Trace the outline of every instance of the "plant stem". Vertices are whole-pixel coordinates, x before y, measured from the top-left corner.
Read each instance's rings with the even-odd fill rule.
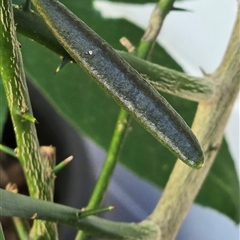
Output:
[[[159,91],[168,93],[172,95],[197,102],[210,101],[214,94],[216,86],[215,82],[213,82],[211,78],[205,77],[203,78],[190,76],[184,73],[161,66],[139,58],[131,54],[124,52],[117,51],[119,55],[120,55],[134,68],[149,82]]]
[[[13,149],[1,144],[0,145],[0,150],[5,153],[11,156],[16,158],[16,155]]]
[[[108,186],[117,162],[121,149],[124,140],[126,136],[127,130],[129,124],[130,118],[130,116],[125,110],[121,109],[117,120],[115,129],[112,138],[109,149],[107,153],[107,157],[102,168],[101,172],[94,190],[88,205],[87,208],[92,209],[97,207],[100,205]]]
[[[24,220],[18,217],[12,217],[12,219],[14,223],[15,228],[17,232],[18,236],[20,240],[24,240],[28,239],[28,233],[27,229],[28,231],[26,224],[24,223],[25,219]]]
[[[201,103],[199,104],[192,128],[202,145],[205,155],[205,164],[203,168],[197,171],[190,169],[178,160],[172,172],[163,194],[153,213],[148,218],[157,223],[159,226],[161,236],[160,240],[170,240],[174,239],[190,207],[211,167],[215,157],[219,150],[223,135],[225,126],[231,112],[232,107],[239,92],[240,78],[240,67],[239,63],[240,47],[239,33],[240,23],[240,6],[238,10],[238,15],[231,39],[226,53],[222,63],[218,69],[209,77],[218,83],[217,93],[212,101],[208,103]]]
[[[19,44],[16,37],[15,26],[13,18],[12,5],[10,0],[0,0],[1,23],[0,26],[0,37],[1,57],[0,62],[1,76],[6,95],[15,133],[17,146],[16,156],[19,159],[25,175],[30,195],[36,198],[52,201],[52,191],[54,190],[49,187],[49,179],[43,166],[40,154],[38,140],[34,123],[23,118],[22,115],[26,113],[29,115],[33,115],[24,73],[21,53]],[[54,224],[41,222],[40,223],[34,222],[33,232],[37,233],[35,226],[37,225],[42,229],[42,233],[46,238],[44,239],[55,239],[56,231]]]
[[[0,216],[16,216],[27,219],[33,218],[40,219],[45,221],[54,222],[71,226],[80,229],[92,234],[99,238],[104,239],[134,240],[156,240],[158,235],[157,225],[153,222],[135,223],[128,223],[114,222],[102,219],[94,216],[82,217],[80,209],[73,208],[66,206],[46,201],[40,200],[19,194],[14,193],[6,191],[7,190],[0,189],[0,203],[1,209]]]
[[[157,37],[161,29],[164,20],[168,13],[172,10],[175,0],[158,0],[160,1],[156,4],[155,8],[152,13],[149,23],[141,40],[138,49],[138,57],[142,58],[143,59],[147,59],[150,55],[151,52],[153,48]]]
[[[126,136],[127,130],[130,120],[130,116],[125,110],[121,108],[118,117],[115,128],[110,145],[105,161],[98,179],[92,194],[89,202],[87,206],[87,209],[93,209],[99,207],[104,196],[117,163],[118,158],[120,153],[123,142]],[[75,240],[85,239],[86,235],[83,231],[78,231]]]
[[[0,240],[5,240],[4,232],[3,231],[1,221],[0,223]]]
[[[156,88],[157,90],[169,93],[176,96],[198,102],[204,101],[208,101],[212,97],[215,90],[215,86],[211,79],[207,78],[200,78],[189,76],[187,74],[172,70],[152,63],[148,61],[145,61],[137,57],[132,54],[121,51],[116,52],[122,57]],[[43,20],[36,13],[23,11],[23,10],[18,8],[14,8],[14,17],[17,24],[17,31],[22,34],[43,45],[66,59],[73,60],[69,55],[56,39]],[[139,48],[144,48],[151,47],[151,43],[146,46],[142,46],[146,43],[141,42]]]

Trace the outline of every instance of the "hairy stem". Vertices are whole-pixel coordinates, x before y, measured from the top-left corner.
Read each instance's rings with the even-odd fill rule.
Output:
[[[174,239],[190,207],[210,169],[221,144],[225,126],[231,112],[232,107],[239,92],[240,67],[239,63],[240,47],[239,35],[240,21],[240,11],[238,11],[238,15],[229,46],[223,61],[217,71],[213,73],[211,77],[217,84],[217,93],[212,102],[199,104],[192,128],[202,145],[205,155],[205,164],[203,168],[197,171],[191,169],[187,167],[178,160],[172,172],[162,197],[153,212],[148,218],[158,223],[160,231],[161,237],[160,239],[169,240]]]
[[[29,192],[32,197],[52,201],[53,199],[53,189],[49,187],[49,181],[51,181],[44,167],[39,150],[39,144],[34,123],[23,118],[23,115],[33,116],[31,105],[27,88],[20,49],[20,45],[17,40],[15,30],[15,26],[13,18],[12,5],[10,0],[0,0],[0,7],[1,18],[0,31],[0,41],[1,53],[0,66],[1,76],[8,103],[9,109],[11,116],[15,133],[17,146],[16,155],[19,159],[24,172],[28,186]],[[56,235],[55,225],[51,223],[36,222],[32,228],[36,230],[41,229],[42,235],[48,239],[55,239]]]

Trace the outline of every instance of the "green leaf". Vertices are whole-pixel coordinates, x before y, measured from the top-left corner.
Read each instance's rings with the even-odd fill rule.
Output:
[[[21,37],[22,48],[26,70],[31,79],[43,93],[46,97],[66,119],[72,123],[79,131],[89,137],[104,149],[108,148],[119,110],[118,105],[98,87],[88,75],[75,64],[68,64],[56,75],[53,74],[60,61],[56,55],[50,51],[25,38]],[[131,126],[120,157],[120,161],[131,170],[143,178],[162,188],[165,186],[176,159],[170,152],[161,145],[134,120]],[[223,146],[222,151],[219,155],[207,180],[208,184],[204,185],[197,199],[199,203],[212,207],[226,214],[236,221],[239,221],[239,214],[237,208],[236,186],[238,182],[232,159],[225,144]],[[115,49],[124,49],[118,41],[122,36],[126,36],[136,47],[143,33],[144,32],[132,24],[123,19],[103,19],[100,14],[89,6],[83,5],[74,1],[62,1],[79,16],[102,37],[110,43]],[[167,99],[186,121],[190,126],[193,119],[196,108],[196,103],[163,94]],[[178,65],[161,47],[157,45],[152,56],[152,61],[167,67],[181,71],[181,69]],[[232,206],[229,208],[223,205],[221,201],[217,201],[214,189],[218,192],[218,199],[232,199]],[[225,185],[215,179],[226,178]],[[234,189],[235,191],[231,191],[228,189]],[[219,165],[222,167],[214,167]]]
[[[0,79],[0,140],[1,140],[3,132],[4,125],[7,117],[8,109],[5,93],[2,82],[1,77]]]

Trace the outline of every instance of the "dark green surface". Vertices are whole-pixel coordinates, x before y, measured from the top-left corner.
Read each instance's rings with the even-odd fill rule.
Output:
[[[65,66],[59,74],[55,75],[53,74],[59,62],[58,57],[53,53],[45,48],[23,38],[21,38],[22,48],[24,59],[26,69],[33,81],[61,114],[77,127],[78,130],[93,139],[99,145],[107,150],[110,141],[119,109],[113,100],[109,97],[75,64]],[[140,176],[150,181],[160,187],[164,187],[174,164],[175,158],[172,154],[161,145],[149,134],[133,121],[121,155],[121,162]],[[237,222],[239,220],[238,207],[236,203],[238,199],[236,194],[239,190],[237,177],[231,157],[226,146],[224,145],[197,199],[198,202],[204,205],[212,207],[226,214]],[[102,19],[100,14],[85,6],[75,1],[65,1],[69,7],[102,37],[108,41],[115,49],[124,49],[117,40],[123,36],[127,36],[136,47],[143,33],[141,30],[124,20],[110,20]],[[182,99],[166,96],[168,100],[186,121],[190,125],[194,115],[196,104]],[[158,46],[157,46],[152,59],[155,62],[173,69],[180,70],[180,67]],[[218,179],[224,179],[224,184]]]

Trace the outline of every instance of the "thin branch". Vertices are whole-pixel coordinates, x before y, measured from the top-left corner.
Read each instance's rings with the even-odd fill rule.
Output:
[[[0,62],[1,76],[8,103],[9,109],[11,116],[17,144],[16,156],[19,159],[25,175],[30,195],[37,198],[52,201],[53,199],[53,189],[49,185],[49,181],[53,181],[49,177],[43,165],[39,149],[39,144],[34,123],[24,118],[23,115],[33,116],[31,105],[26,83],[19,43],[16,38],[15,25],[13,18],[12,4],[10,0],[1,0],[0,3],[1,21],[0,28],[0,35],[1,57]],[[43,222],[34,222],[34,230],[37,223],[39,228],[43,229],[42,234],[48,239],[54,239],[57,233],[54,224]]]
[[[28,225],[26,224],[25,219],[22,219],[18,217],[12,217],[13,222],[18,236],[20,240],[24,240],[28,239],[28,234],[30,229]]]
[[[239,63],[240,43],[239,39],[240,17],[240,11],[238,11],[238,15],[228,49],[224,59],[222,63],[216,72],[211,75],[212,79],[218,83],[217,95],[212,103],[200,103],[198,107],[192,128],[202,145],[205,155],[205,164],[203,168],[197,171],[187,167],[178,160],[173,170],[162,197],[152,214],[151,213],[150,219],[158,223],[160,228],[161,236],[160,240],[170,240],[174,239],[190,207],[211,167],[215,157],[220,147],[225,127],[231,111],[232,107],[239,92],[240,78],[240,67]]]
[[[17,157],[14,151],[14,149],[8,147],[2,144],[0,144],[0,150],[5,153],[15,158]]]
[[[118,160],[122,145],[126,136],[127,131],[130,120],[130,116],[125,110],[121,108],[117,121],[110,145],[105,161],[98,179],[92,194],[89,202],[87,206],[87,209],[93,209],[99,207],[103,199],[109,184],[115,168]],[[85,239],[86,235],[84,231],[78,231],[75,240]]]
[[[14,15],[14,19],[16,23],[16,30],[21,34],[35,41],[51,50],[61,56],[67,59],[72,59],[70,56],[56,39],[46,24],[38,14],[32,11],[24,11],[22,8],[18,7],[13,7]]]
[[[159,0],[159,1],[156,5],[152,13],[149,23],[141,40],[138,49],[138,57],[145,59],[148,58],[154,46],[157,37],[160,31],[163,24],[165,18],[169,12],[173,9],[173,5],[175,1],[176,0]]]
[[[203,78],[190,76],[184,73],[179,72],[175,70],[172,70],[150,62],[140,59],[135,56],[128,53],[124,52],[117,51],[119,55],[120,55],[134,68],[149,82],[159,91],[168,93],[175,96],[194,101],[199,102],[207,101],[211,101],[211,98],[214,96],[216,87],[214,81],[209,77],[205,77]]]
[[[155,223],[145,222],[147,223],[128,223],[114,222],[102,219],[94,216],[82,217],[83,212],[78,209],[69,207],[62,205],[29,197],[19,194],[17,194],[0,189],[0,207],[0,216],[17,216],[22,218],[27,219],[33,218],[51,222],[56,222],[62,224],[68,225],[73,227],[81,229],[89,233],[93,234],[97,237],[104,239],[141,240],[157,240],[158,231]]]
[[[1,240],[5,240],[4,232],[3,231],[1,221],[0,224],[0,238]]]

